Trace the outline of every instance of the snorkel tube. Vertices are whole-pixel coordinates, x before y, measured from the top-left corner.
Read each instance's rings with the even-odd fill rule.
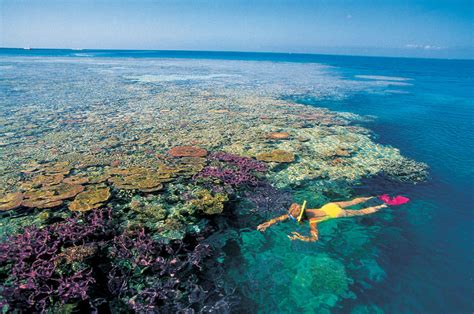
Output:
[[[305,200],[302,205],[301,211],[297,219],[297,222],[300,223],[306,208],[307,201]]]

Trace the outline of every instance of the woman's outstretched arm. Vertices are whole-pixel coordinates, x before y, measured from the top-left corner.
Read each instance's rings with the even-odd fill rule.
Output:
[[[257,226],[257,230],[263,232],[269,227],[272,225],[285,220],[289,218],[287,214],[280,216],[272,219]]]

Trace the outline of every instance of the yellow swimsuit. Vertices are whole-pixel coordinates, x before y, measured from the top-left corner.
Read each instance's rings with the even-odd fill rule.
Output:
[[[312,218],[311,220],[313,221],[320,222],[333,218],[337,218],[343,210],[340,206],[334,203],[329,203],[320,208],[320,209],[326,213],[326,216],[318,218]]]

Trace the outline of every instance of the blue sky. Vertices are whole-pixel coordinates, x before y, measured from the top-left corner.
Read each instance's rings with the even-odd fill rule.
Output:
[[[156,49],[264,51],[403,56],[454,58],[474,58],[474,0],[424,1],[392,0],[388,1],[292,0],[259,1],[193,0],[171,0],[167,1],[149,0],[0,0],[0,46],[7,47],[96,48],[111,49]]]

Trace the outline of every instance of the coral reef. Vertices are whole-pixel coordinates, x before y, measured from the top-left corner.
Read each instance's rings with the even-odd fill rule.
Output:
[[[24,194],[16,192],[18,193],[10,193],[3,195],[0,199],[0,211],[4,211],[17,208],[20,206],[23,200],[23,195]]]
[[[195,176],[195,178],[210,178],[217,179],[227,185],[234,186],[238,186],[246,184],[251,185],[256,185],[258,182],[257,178],[248,172],[244,170],[240,169],[236,170],[232,169],[224,169],[216,167],[210,166],[206,167]]]
[[[110,210],[93,210],[86,216],[77,215],[64,221],[50,225],[44,228],[28,227],[20,234],[12,235],[4,242],[0,243],[0,276],[3,280],[0,290],[0,305],[3,311],[14,310],[42,312],[63,308],[67,305],[72,307],[93,310],[100,299],[102,304],[108,303],[109,311],[123,311],[125,306],[136,312],[157,310],[166,311],[198,310],[206,306],[214,306],[216,302],[225,302],[221,289],[213,282],[199,278],[211,253],[210,245],[176,240],[172,242],[157,242],[143,229],[117,231]],[[107,297],[95,289],[99,286],[105,286],[108,290]],[[201,284],[207,285],[205,291]]]
[[[163,189],[163,182],[166,182],[170,180],[172,176],[172,174],[168,172],[162,172],[151,169],[143,168],[135,167],[137,168],[119,169],[111,169],[110,172],[111,177],[107,180],[112,183],[114,187],[118,189],[133,190],[138,190],[144,192],[154,192]]]
[[[125,232],[119,236],[115,237],[110,248],[110,255],[114,261],[114,266],[110,271],[108,277],[108,286],[111,293],[119,298],[132,309],[137,312],[150,311],[177,312],[189,307],[197,309],[202,308],[206,302],[206,298],[210,296],[205,293],[194,294],[195,289],[204,291],[197,283],[196,272],[203,267],[203,259],[210,255],[210,246],[202,244],[198,245],[193,248],[180,242],[175,242],[167,244],[156,242],[142,230]],[[142,283],[137,285],[135,282]]]
[[[261,153],[256,156],[257,160],[268,162],[286,163],[290,163],[294,161],[295,157],[293,153],[283,150],[277,149],[279,150],[274,150],[270,152],[262,153]]]
[[[308,310],[325,306],[334,307],[340,298],[350,298],[349,285],[352,283],[350,278],[347,275],[343,264],[323,254],[319,256],[303,256],[298,266],[298,270],[293,279],[289,291],[294,294],[292,299],[296,300],[297,306],[303,309]]]
[[[399,157],[401,158],[389,159],[384,163],[382,172],[386,175],[390,177],[401,181],[408,182],[422,182],[426,180],[428,176],[428,167],[426,164]]]
[[[98,208],[104,205],[105,203],[111,196],[109,187],[104,186],[88,186],[86,190],[78,194],[72,202],[68,206],[71,211],[87,211]]]
[[[95,311],[103,299],[109,312],[118,312],[126,307],[135,312],[196,312],[229,311],[228,290],[224,291],[208,278],[220,275],[218,265],[209,270],[202,264],[227,262],[222,246],[216,258],[208,258],[207,235],[215,230],[214,243],[226,243],[221,228],[244,227],[233,233],[226,245],[238,244],[236,259],[248,268],[238,281],[242,295],[255,302],[281,305],[281,309],[268,307],[267,311],[295,311],[289,287],[304,291],[297,304],[298,310],[312,311],[317,307],[329,311],[341,300],[349,298],[350,272],[365,274],[369,266],[376,270],[374,253],[366,257],[376,227],[365,233],[354,225],[337,227],[345,232],[317,249],[325,250],[329,246],[349,263],[346,269],[333,255],[310,256],[293,254],[284,229],[274,229],[271,239],[257,232],[246,232],[268,215],[282,214],[291,201],[307,200],[312,207],[328,200],[353,197],[353,187],[364,179],[382,175],[402,182],[421,182],[427,178],[427,166],[404,157],[396,148],[376,143],[372,132],[357,123],[368,121],[366,117],[299,104],[283,96],[313,93],[320,99],[336,96],[347,81],[326,81],[319,64],[305,64],[313,70],[292,72],[295,65],[263,65],[259,68],[244,62],[235,67],[166,63],[158,71],[172,74],[152,75],[161,61],[154,61],[141,68],[135,61],[103,60],[97,63],[85,59],[72,65],[61,62],[32,62],[32,73],[21,72],[28,60],[16,63],[14,76],[24,74],[25,92],[13,91],[0,110],[0,235],[4,240],[0,246],[1,301],[4,311],[32,312],[36,311],[65,312],[68,305],[77,310]],[[46,87],[44,77],[50,73],[61,73],[61,80]],[[370,260],[354,271],[354,258]],[[111,224],[106,205],[117,218]],[[321,231],[336,227],[329,222]],[[369,277],[377,278],[382,275],[374,271]],[[315,246],[305,253],[314,254]],[[293,281],[293,273],[301,280]]]
[[[80,185],[74,185],[63,183],[55,185],[42,187],[39,189],[35,189],[24,192],[23,195],[24,198],[21,205],[26,207],[45,208],[49,208],[58,206],[62,204],[64,200],[72,198],[84,190],[84,186]]]
[[[249,185],[254,186],[260,183],[259,174],[265,173],[268,169],[266,165],[261,162],[248,157],[245,157],[223,152],[217,152],[210,155],[208,159],[215,162],[214,165],[204,167],[198,174],[194,176],[195,180],[199,181],[199,179],[207,179],[216,180],[228,186],[236,187]]]
[[[50,225],[44,228],[28,227],[21,234],[9,236],[7,240],[0,244],[0,263],[2,267],[1,275],[4,279],[0,291],[3,310],[9,309],[44,311],[57,303],[63,304],[88,300],[90,287],[95,281],[91,267],[73,262],[78,258],[66,253],[77,245],[81,245],[97,237],[106,227],[108,211],[96,211],[84,223],[77,218],[71,218],[62,223]],[[65,263],[60,262],[65,259]]]
[[[192,146],[176,146],[178,147],[174,147],[168,151],[168,154],[174,157],[205,157],[208,153],[206,149]]]
[[[196,207],[198,210],[207,215],[213,215],[222,213],[224,209],[224,204],[228,199],[227,195],[221,193],[217,193],[213,196],[209,190],[201,190],[195,193],[198,199],[194,199],[190,202],[192,206]]]
[[[287,132],[271,132],[266,135],[266,137],[269,139],[275,140],[288,139],[290,136],[291,135]]]
[[[210,154],[209,159],[213,160],[217,160],[225,162],[235,166],[240,169],[247,172],[252,171],[263,172],[267,172],[268,168],[266,164],[253,159],[248,157],[239,156],[237,155],[224,152],[217,152]]]
[[[245,194],[248,200],[252,202],[255,207],[253,210],[262,216],[271,215],[276,216],[274,215],[285,213],[288,209],[292,202],[292,193],[289,191],[275,189],[271,184],[267,183],[262,183],[257,186],[251,191],[246,191]]]

